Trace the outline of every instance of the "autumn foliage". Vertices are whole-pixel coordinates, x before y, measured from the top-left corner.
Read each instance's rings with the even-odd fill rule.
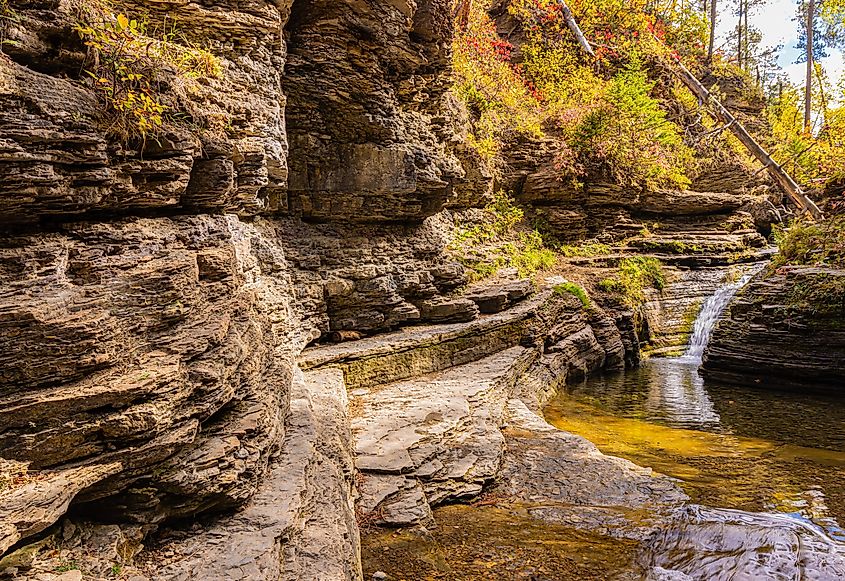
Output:
[[[454,50],[458,94],[465,100],[476,121],[471,141],[482,155],[495,162],[508,141],[520,138],[553,138],[556,152],[555,162],[563,180],[579,181],[588,176],[599,176],[632,186],[656,187],[665,185],[683,187],[690,183],[686,176],[693,154],[684,143],[679,128],[668,119],[654,93],[655,83],[649,79],[647,62],[657,55],[676,51],[673,47],[677,41],[687,47],[691,36],[698,51],[703,49],[704,23],[679,13],[673,17],[684,26],[668,25],[662,16],[648,10],[647,3],[618,0],[574,1],[569,5],[595,49],[597,61],[585,61],[567,27],[560,4],[553,0],[513,0],[507,9],[520,25],[518,49],[499,33],[481,3],[475,3],[466,27],[456,37]]]

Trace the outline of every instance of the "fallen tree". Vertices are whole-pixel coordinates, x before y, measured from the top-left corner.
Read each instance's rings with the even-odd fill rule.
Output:
[[[778,185],[795,203],[801,210],[815,220],[820,220],[824,217],[817,205],[806,195],[795,181],[748,132],[737,118],[729,112],[713,94],[684,66],[679,57],[674,56],[674,62],[668,63],[669,68],[712,113],[717,120],[737,138],[740,142],[761,164]],[[582,49],[591,56],[596,56],[591,45],[584,35],[566,3],[562,0],[558,0],[563,15],[569,28],[573,33]]]

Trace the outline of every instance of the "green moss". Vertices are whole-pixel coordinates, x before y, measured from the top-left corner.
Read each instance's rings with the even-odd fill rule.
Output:
[[[79,568],[75,561],[66,561],[61,563],[61,564],[54,568],[54,572],[67,572],[73,570],[78,570]]]
[[[14,10],[12,9],[7,0],[0,0],[0,54],[2,54],[5,45],[18,46],[17,42],[7,39],[6,37],[9,24],[13,22],[20,22],[21,18],[19,14]]]
[[[695,323],[701,310],[703,301],[697,301],[689,306],[682,316],[682,320],[681,333],[685,334],[687,338],[692,334]]]
[[[583,307],[590,308],[590,300],[585,289],[576,283],[569,282],[565,282],[554,286],[553,290],[556,294],[563,296],[570,294],[579,299]]]
[[[832,316],[845,320],[845,276],[838,276],[828,273],[818,273],[810,275],[804,275],[797,279],[788,296],[787,307],[796,312],[806,313],[815,315]]]
[[[689,244],[679,240],[659,240],[646,239],[634,241],[634,245],[646,251],[659,252],[678,254],[693,254],[705,252],[707,250],[698,245]]]

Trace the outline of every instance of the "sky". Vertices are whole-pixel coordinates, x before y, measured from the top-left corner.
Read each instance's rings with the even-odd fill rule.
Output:
[[[800,51],[795,48],[798,37],[798,23],[794,20],[796,0],[769,0],[764,5],[749,13],[749,23],[760,29],[763,35],[763,46],[785,45],[780,56],[779,64],[793,82],[798,85],[803,85],[806,64],[794,64]],[[820,61],[834,84],[845,74],[845,58],[841,51],[828,50],[830,56]],[[721,42],[725,42],[727,35],[735,26],[736,17],[730,14],[735,2],[731,0],[716,0],[726,8],[725,13],[718,19],[718,32]]]

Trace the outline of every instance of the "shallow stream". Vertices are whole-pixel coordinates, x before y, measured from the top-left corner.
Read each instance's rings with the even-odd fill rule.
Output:
[[[561,391],[545,410],[546,419],[558,428],[584,436],[605,453],[622,457],[678,479],[694,502],[715,507],[782,513],[809,520],[826,530],[830,536],[845,543],[845,446],[845,401],[815,395],[786,393],[705,383],[697,373],[698,361],[688,358],[646,360],[640,369],[607,376],[599,376]]]
[[[692,532],[692,545],[676,544],[679,532],[667,531],[668,542],[648,548],[654,562],[697,572],[697,579],[750,578],[724,570],[722,565],[734,556],[767,578],[790,579],[795,576],[778,568],[789,561],[776,558],[778,552],[794,550],[789,535],[782,536],[758,555],[742,536],[752,528],[738,529],[728,523],[759,520],[811,532],[810,538],[820,539],[825,551],[845,552],[845,403],[840,399],[801,393],[787,393],[706,383],[698,374],[699,362],[717,318],[752,273],[722,287],[704,303],[685,357],[647,360],[639,369],[596,377],[562,389],[543,411],[548,422],[559,429],[585,437],[607,455],[621,457],[676,479],[695,506],[709,507],[711,527]],[[435,509],[436,529],[374,530],[363,534],[363,561],[367,579],[377,571],[388,572],[388,579],[425,580],[429,579],[622,580],[642,579],[646,573],[636,544],[611,530],[589,532],[535,519],[529,507],[501,499],[483,499],[474,505],[453,505]],[[828,579],[823,559],[820,563],[806,563],[806,573],[815,578]],[[739,531],[732,555],[719,554],[732,529]]]
[[[607,454],[622,457],[677,479],[693,502],[712,507],[774,513],[821,527],[831,539],[845,544],[845,423],[845,406],[842,401],[813,395],[802,395],[706,384],[697,373],[698,361],[691,358],[647,360],[640,369],[593,378],[565,389],[545,408],[546,420],[559,428],[586,437]],[[376,530],[364,535],[364,562],[367,579],[376,571],[388,571],[393,579],[421,580],[428,579],[468,580],[495,579],[554,580],[641,580],[643,572],[637,565],[636,543],[535,520],[525,507],[507,503],[483,505],[454,505],[435,509],[435,530]]]

